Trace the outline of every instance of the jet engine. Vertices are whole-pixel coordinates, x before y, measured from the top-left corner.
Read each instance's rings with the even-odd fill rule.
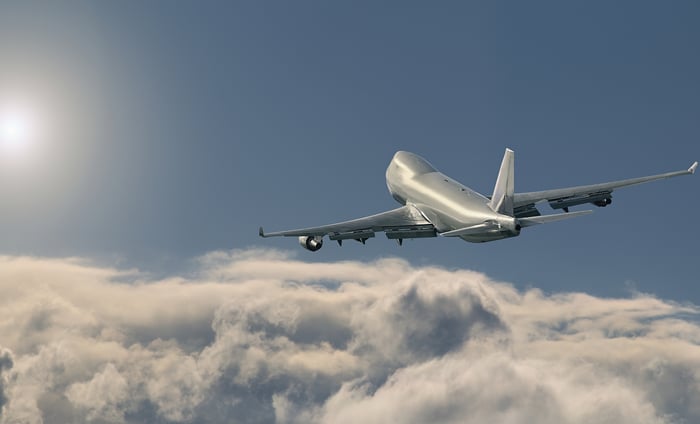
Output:
[[[548,202],[553,209],[562,209],[567,213],[569,207],[588,203],[590,203],[600,207],[604,207],[612,203],[612,196],[610,191],[601,191],[603,192],[592,193],[579,196],[574,196],[556,199],[552,199]]]
[[[307,250],[314,252],[318,250],[322,247],[323,243],[323,237],[315,236],[300,236],[298,239],[301,246]]]
[[[607,197],[596,201],[590,202],[596,206],[600,207],[604,207],[612,203],[612,201],[611,197]]]

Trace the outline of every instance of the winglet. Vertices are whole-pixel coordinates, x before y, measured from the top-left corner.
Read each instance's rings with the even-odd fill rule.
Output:
[[[260,226],[259,229],[259,236],[264,238],[266,237],[262,226]]]
[[[698,162],[696,161],[695,161],[688,170],[691,174],[694,174],[698,166]]]

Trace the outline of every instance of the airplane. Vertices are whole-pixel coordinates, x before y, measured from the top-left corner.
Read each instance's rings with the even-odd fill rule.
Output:
[[[612,190],[624,187],[677,176],[694,174],[698,164],[697,160],[686,170],[604,183],[533,192],[514,193],[514,151],[506,148],[492,195],[488,198],[441,173],[427,161],[414,153],[399,151],[394,155],[386,171],[386,183],[391,196],[403,207],[348,221],[317,227],[266,233],[261,226],[258,233],[262,237],[298,237],[299,245],[310,251],[317,251],[322,247],[325,236],[341,245],[344,240],[355,240],[364,244],[378,232],[384,232],[388,239],[396,239],[401,246],[404,239],[435,237],[457,237],[469,242],[486,242],[518,236],[523,228],[589,214],[592,210],[570,212],[569,207],[589,203],[602,208],[612,203]],[[547,202],[552,209],[565,211],[561,213],[542,215],[535,204]]]

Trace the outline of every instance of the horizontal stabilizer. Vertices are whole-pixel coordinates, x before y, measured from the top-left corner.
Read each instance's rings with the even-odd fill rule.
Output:
[[[491,223],[484,223],[476,225],[462,228],[445,232],[440,234],[440,236],[449,237],[456,237],[475,234],[480,234],[491,229],[498,228],[497,224]]]
[[[538,216],[522,218],[518,219],[518,221],[522,227],[527,227],[535,225],[553,222],[576,217],[589,214],[593,212],[592,210],[584,210],[586,211],[581,211],[566,213]]]

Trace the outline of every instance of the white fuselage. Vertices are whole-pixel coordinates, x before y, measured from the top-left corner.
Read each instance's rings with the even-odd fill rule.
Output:
[[[386,171],[386,182],[390,193],[400,203],[414,206],[434,225],[439,233],[491,222],[500,224],[500,229],[475,235],[461,236],[464,240],[472,242],[485,242],[519,235],[519,228],[516,229],[515,218],[497,213],[490,207],[488,198],[439,172],[424,159],[417,155],[402,150],[395,154]]]

